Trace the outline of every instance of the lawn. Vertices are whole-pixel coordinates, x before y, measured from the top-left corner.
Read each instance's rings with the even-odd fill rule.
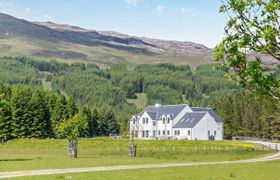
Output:
[[[99,166],[122,165],[156,163],[177,162],[201,162],[248,159],[263,156],[264,156],[273,152],[268,150],[260,151],[255,151],[252,144],[238,142],[224,141],[175,141],[167,140],[163,141],[147,140],[136,140],[137,146],[137,158],[131,158],[127,157],[127,146],[130,141],[129,139],[98,138],[94,139],[79,139],[78,159],[70,159],[67,157],[66,140],[16,140],[0,145],[0,171],[32,170],[39,169],[67,168],[80,167],[92,167]]]
[[[270,162],[255,163],[239,164],[234,164],[212,165],[199,166],[183,167],[161,168],[146,169],[134,170],[124,170],[116,171],[100,172],[63,174],[61,175],[39,176],[28,177],[15,179],[26,179],[30,180],[41,179],[75,179],[73,180],[82,179],[96,179],[94,180],[117,179],[124,180],[129,179],[136,180],[136,179],[147,180],[154,179],[152,180],[186,179],[190,180],[194,179],[205,180],[203,179],[211,180],[224,179],[229,180],[227,179],[261,180],[265,179],[274,180],[278,180],[280,176],[280,161],[272,161]]]

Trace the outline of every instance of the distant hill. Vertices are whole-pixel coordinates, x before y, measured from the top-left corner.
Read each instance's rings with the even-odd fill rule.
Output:
[[[50,22],[30,22],[0,13],[0,52],[1,56],[13,56],[17,55],[28,56],[47,59],[56,59],[71,62],[79,61],[94,62],[102,65],[108,65],[120,62],[127,62],[133,65],[145,63],[161,63],[188,64],[193,67],[202,64],[206,64],[213,63],[211,56],[212,50],[204,45],[191,42],[172,41],[138,37],[131,36],[115,32],[90,30],[85,29],[75,26],[57,24]]]

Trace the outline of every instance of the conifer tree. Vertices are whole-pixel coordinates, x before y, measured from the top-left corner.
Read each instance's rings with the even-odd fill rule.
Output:
[[[31,89],[25,86],[18,86],[13,88],[12,93],[11,102],[11,106],[13,114],[13,120],[12,124],[13,132],[13,136],[16,138],[26,138],[30,136],[31,135],[31,131],[30,126],[31,125],[33,120],[30,105],[31,95],[32,97]]]
[[[68,103],[68,108],[69,116],[70,118],[74,116],[74,115],[78,113],[78,109],[73,98],[71,97],[70,96]]]
[[[6,141],[12,138],[12,111],[9,102],[7,100],[3,99],[0,98],[0,142],[2,141]]]
[[[36,138],[43,138],[50,137],[51,133],[51,128],[50,113],[47,104],[46,99],[42,91],[38,90],[36,90],[33,94],[31,101],[32,114],[33,121],[31,126],[32,132],[31,137]]]
[[[52,113],[51,119],[52,121],[52,125],[54,132],[54,133],[57,138],[58,134],[57,131],[60,124],[62,122],[65,120],[69,119],[68,104],[65,96],[61,95],[62,96],[59,96],[56,102],[54,109]]]

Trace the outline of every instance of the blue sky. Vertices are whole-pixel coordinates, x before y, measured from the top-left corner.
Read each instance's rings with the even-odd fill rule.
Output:
[[[115,31],[131,35],[141,36],[171,40],[190,41],[204,44],[210,47],[214,47],[216,43],[220,41],[223,35],[223,29],[227,20],[226,16],[218,13],[220,4],[220,0],[0,0],[0,12],[6,13],[17,17],[31,21],[50,21],[58,23],[75,25],[90,29]]]

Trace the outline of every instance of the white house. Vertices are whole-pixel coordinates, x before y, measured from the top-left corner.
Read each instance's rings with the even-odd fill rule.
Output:
[[[187,104],[175,105],[163,105],[157,104],[154,106],[149,106],[137,115],[132,115],[130,122],[130,131],[131,135],[137,138],[142,139],[177,139],[200,140],[223,140],[223,122],[219,117],[212,109],[208,108],[190,108]]]

